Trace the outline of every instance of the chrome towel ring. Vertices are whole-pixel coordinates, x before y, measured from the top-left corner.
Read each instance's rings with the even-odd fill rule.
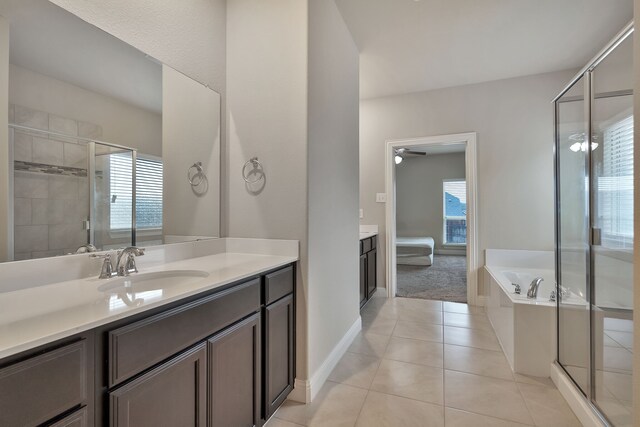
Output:
[[[206,178],[202,165],[202,162],[196,162],[188,169],[187,176],[188,180],[192,187],[195,187],[201,184]],[[191,172],[195,169],[195,173]]]
[[[257,157],[253,157],[245,163],[242,169],[242,175],[245,182],[249,184],[254,184],[263,179],[264,175],[263,168]],[[247,168],[249,165],[253,165],[253,169],[247,172]],[[254,179],[249,179],[252,174],[257,177]]]

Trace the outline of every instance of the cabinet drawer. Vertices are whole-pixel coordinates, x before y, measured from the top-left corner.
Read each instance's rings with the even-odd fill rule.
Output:
[[[377,245],[377,236],[373,236],[375,237],[371,237],[371,250],[376,249]]]
[[[86,427],[89,425],[88,420],[87,408],[83,406],[83,408],[79,410],[51,425],[50,427]]]
[[[363,255],[364,253],[364,249],[363,240],[360,240],[359,244],[360,250],[360,255]]]
[[[51,351],[7,367],[0,370],[0,426],[34,426],[47,421],[85,402],[87,398],[87,348],[86,339],[73,344]]]
[[[293,272],[293,266],[288,267],[283,269],[266,275],[265,280],[265,304],[269,304],[293,292],[294,281]]]
[[[367,238],[362,241],[363,250],[362,253],[364,253],[368,252],[372,249],[371,242],[371,238]]]
[[[159,314],[112,331],[108,335],[109,357],[109,387],[117,384],[175,354],[250,314],[260,309],[260,279],[254,279],[245,283],[166,312]]]

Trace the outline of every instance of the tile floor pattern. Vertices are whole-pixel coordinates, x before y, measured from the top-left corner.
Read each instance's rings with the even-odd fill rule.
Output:
[[[378,296],[371,300],[362,311],[363,329],[331,374],[314,401],[307,405],[287,400],[269,422],[266,427],[328,426],[335,427],[422,426],[453,426],[494,427],[521,426],[569,427],[581,425],[549,378],[528,377],[512,373],[488,320],[482,309],[457,303],[401,298],[391,300]]]

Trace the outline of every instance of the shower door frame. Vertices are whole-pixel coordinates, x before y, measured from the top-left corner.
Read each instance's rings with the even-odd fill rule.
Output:
[[[587,387],[584,391],[560,361],[560,298],[556,298],[556,363],[564,372],[578,390],[586,394],[586,402],[605,425],[610,425],[609,421],[595,403],[596,370],[594,365],[595,355],[595,334],[592,298],[595,292],[594,257],[592,248],[594,244],[594,235],[593,216],[595,209],[592,194],[593,185],[592,178],[592,152],[591,148],[593,131],[593,121],[592,116],[594,100],[604,97],[623,95],[633,93],[626,91],[594,96],[592,74],[594,69],[611,53],[634,32],[634,25],[633,21],[625,26],[570,82],[553,100],[554,111],[554,184],[555,222],[555,270],[556,288],[560,282],[560,215],[561,209],[559,201],[560,193],[560,164],[558,156],[560,147],[559,118],[559,105],[563,96],[573,88],[576,83],[583,79],[584,89],[583,95],[586,125],[585,140],[586,145],[585,172],[585,178],[589,184],[585,202],[587,208],[588,224],[586,257],[587,267],[586,275],[587,281],[586,293],[589,315],[589,345]],[[557,288],[555,294],[560,295]]]

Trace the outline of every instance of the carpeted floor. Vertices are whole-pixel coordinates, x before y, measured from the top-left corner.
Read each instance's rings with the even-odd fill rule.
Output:
[[[404,297],[449,301],[467,303],[466,266],[466,256],[435,255],[433,265],[428,267],[424,266],[397,265],[397,296]]]

